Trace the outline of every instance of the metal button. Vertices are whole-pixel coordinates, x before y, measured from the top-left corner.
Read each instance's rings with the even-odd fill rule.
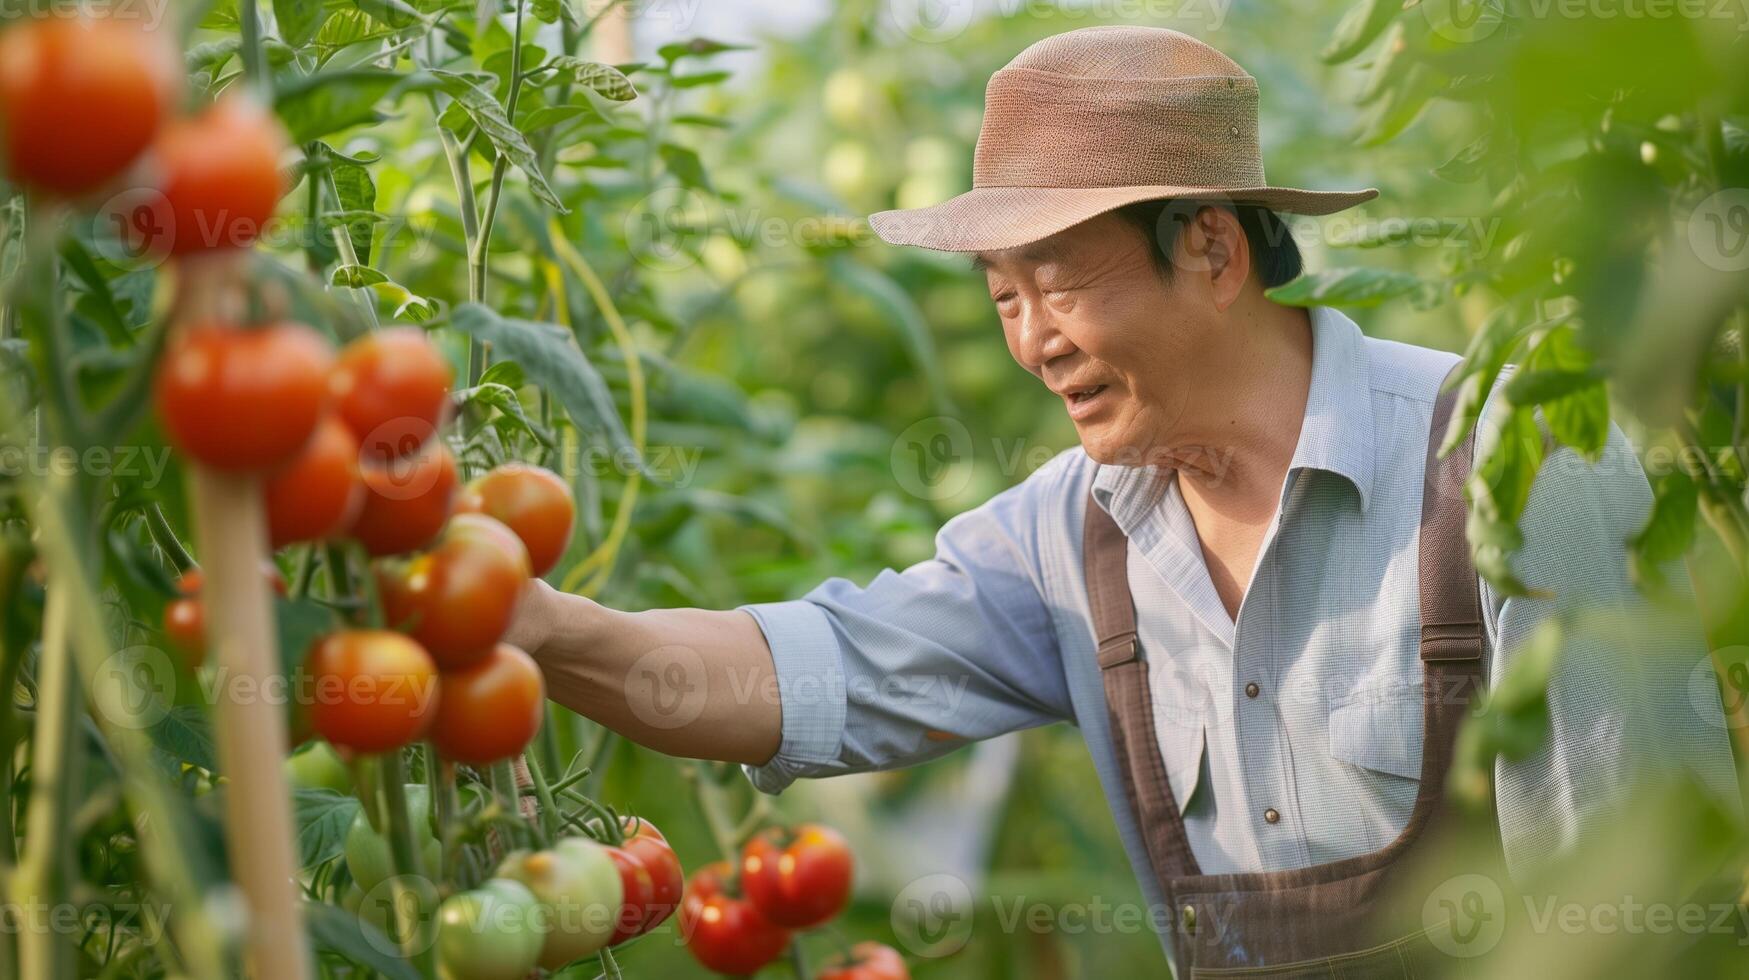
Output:
[[[1186,904],[1181,908],[1181,921],[1184,932],[1193,936],[1196,931],[1196,911],[1194,906]]]
[[[1238,127],[1234,126],[1229,126],[1229,134],[1234,137],[1238,137],[1240,135],[1240,131]]]
[[[1254,682],[1246,684],[1244,689],[1245,693],[1248,698],[1254,698],[1258,697],[1260,690],[1259,685]]]
[[[1264,818],[1268,824],[1275,824],[1279,822],[1280,816],[1277,810],[1270,808],[1264,812]]]

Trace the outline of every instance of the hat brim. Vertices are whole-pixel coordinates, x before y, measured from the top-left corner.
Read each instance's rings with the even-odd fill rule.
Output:
[[[1088,188],[994,187],[974,189],[929,208],[881,211],[868,218],[875,234],[888,243],[952,252],[996,251],[1031,244],[1105,212],[1136,202],[1173,198],[1259,205],[1278,212],[1323,216],[1358,205],[1377,197],[1378,190],[1327,192],[1271,187],[1227,189],[1154,185],[1144,186]]]

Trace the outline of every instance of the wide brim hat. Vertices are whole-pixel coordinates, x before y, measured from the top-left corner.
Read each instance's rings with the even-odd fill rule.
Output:
[[[1108,211],[1140,201],[1172,199],[1255,205],[1290,214],[1326,215],[1376,198],[1378,190],[1320,191],[1271,186],[1265,179],[1258,133],[1258,91],[1255,79],[1217,50],[1176,30],[1141,27],[1092,27],[1057,35],[1032,45],[991,77],[973,167],[973,189],[932,207],[880,212],[869,217],[874,231],[886,242],[954,252],[995,251],[1033,243]]]

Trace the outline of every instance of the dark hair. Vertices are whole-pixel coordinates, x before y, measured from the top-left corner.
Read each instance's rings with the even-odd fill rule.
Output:
[[[1174,244],[1185,223],[1204,205],[1224,208],[1236,216],[1249,244],[1254,268],[1266,289],[1279,286],[1298,277],[1302,270],[1302,256],[1285,222],[1274,212],[1263,206],[1169,199],[1138,202],[1118,208],[1114,213],[1139,229],[1146,238],[1155,244],[1154,259],[1162,277],[1170,279],[1174,271],[1171,256]]]

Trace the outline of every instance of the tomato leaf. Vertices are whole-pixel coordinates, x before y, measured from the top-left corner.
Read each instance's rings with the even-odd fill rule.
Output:
[[[1386,269],[1357,267],[1305,274],[1285,284],[1268,290],[1266,296],[1274,302],[1294,306],[1324,305],[1342,307],[1369,307],[1409,293],[1421,287],[1422,281],[1412,274]]]
[[[370,68],[348,68],[316,73],[282,81],[277,88],[274,108],[295,142],[304,143],[356,125],[379,122],[386,117],[377,106],[386,100],[392,102],[406,93],[432,87],[437,84],[430,75],[420,72],[409,74]]]
[[[347,832],[360,809],[358,798],[328,789],[297,788],[293,795],[296,841],[301,869],[308,870],[328,861],[341,854]]]
[[[316,950],[334,955],[375,971],[388,980],[420,980],[420,974],[408,960],[386,952],[396,948],[395,942],[358,916],[337,907],[308,901],[303,907],[306,929]]]
[[[615,450],[636,454],[605,380],[576,343],[571,334],[559,325],[507,318],[486,307],[470,303],[455,307],[449,323],[459,330],[493,346],[496,355],[519,363],[529,380],[555,394],[578,429],[591,429],[605,437]]]
[[[709,178],[697,154],[688,148],[665,142],[660,148],[660,153],[667,169],[686,187],[707,190],[711,189]]]
[[[666,44],[658,48],[658,55],[671,64],[687,57],[704,57],[728,51],[750,50],[750,46],[725,43],[706,38],[696,38],[688,40]]]
[[[542,445],[548,447],[556,445],[552,433],[528,417],[515,391],[506,385],[494,383],[483,383],[474,387],[458,390],[451,395],[459,407],[474,402],[497,409],[513,423],[513,427],[526,432],[532,436]]]
[[[1628,541],[1632,561],[1630,569],[1637,582],[1656,588],[1665,581],[1661,566],[1683,557],[1693,541],[1697,525],[1699,495],[1697,486],[1689,474],[1678,468],[1661,475],[1654,484],[1654,502],[1646,525]]]
[[[634,100],[638,94],[632,82],[618,69],[611,66],[571,56],[563,56],[552,59],[547,66],[559,72],[568,73],[576,83],[611,101],[624,102]]]
[[[194,705],[172,705],[164,716],[147,729],[155,753],[166,766],[166,771],[177,773],[184,763],[215,772],[219,769],[212,726],[203,709]]]
[[[1396,0],[1364,0],[1359,4],[1349,9],[1338,24],[1330,42],[1320,53],[1320,59],[1329,64],[1337,64],[1349,60],[1362,51],[1386,28],[1401,9],[1401,3]]]
[[[468,77],[452,71],[434,69],[443,90],[450,95],[498,151],[503,154],[527,176],[531,190],[538,199],[561,214],[570,213],[553,191],[540,167],[537,155],[522,132],[516,129],[497,100]]]
[[[1505,390],[1509,399],[1517,405],[1540,405],[1551,432],[1562,444],[1571,447],[1593,462],[1599,458],[1607,442],[1610,420],[1610,408],[1602,370],[1579,342],[1576,327],[1563,323],[1546,332],[1527,358],[1524,370],[1517,373],[1508,383]]]
[[[283,40],[294,47],[300,47],[308,43],[315,35],[327,13],[323,4],[310,2],[306,0],[273,0],[272,6]]]

